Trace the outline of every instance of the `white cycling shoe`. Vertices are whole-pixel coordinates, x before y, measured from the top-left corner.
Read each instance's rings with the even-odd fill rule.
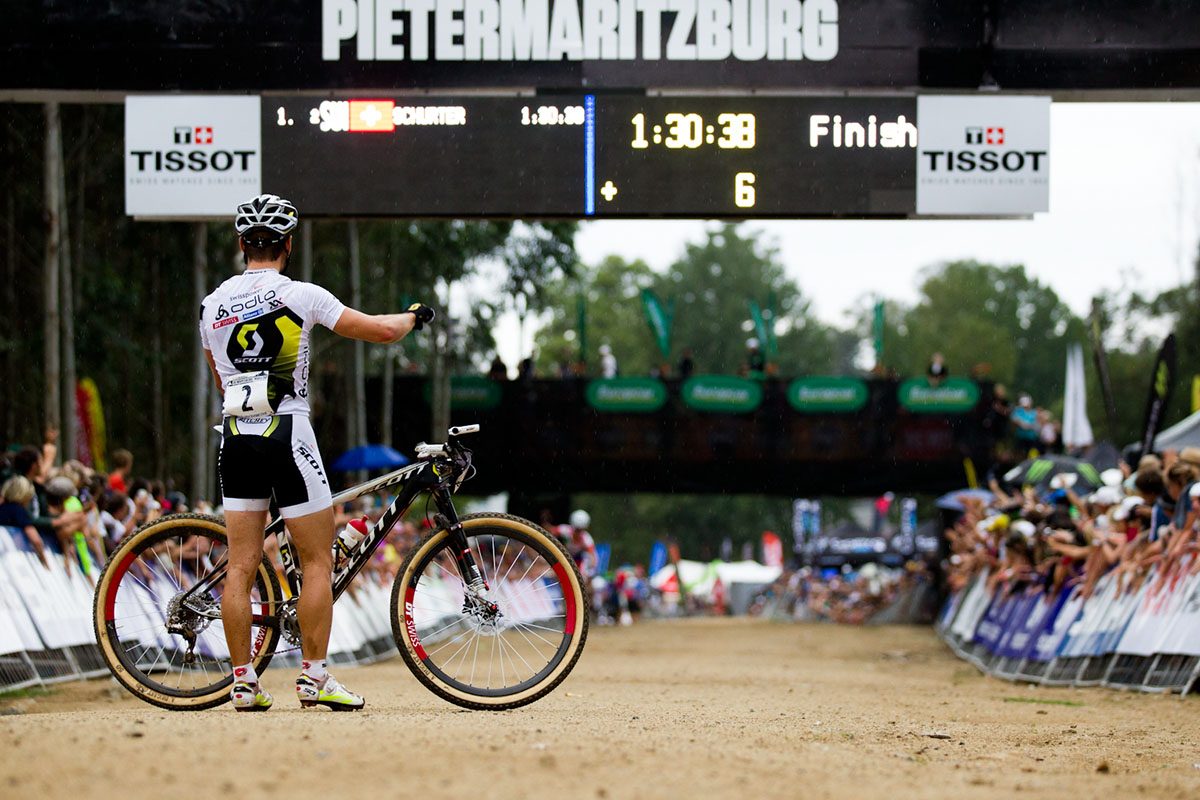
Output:
[[[296,680],[296,691],[301,705],[306,708],[321,705],[335,711],[360,711],[365,705],[364,698],[345,689],[332,675],[328,675],[322,684],[302,673]]]

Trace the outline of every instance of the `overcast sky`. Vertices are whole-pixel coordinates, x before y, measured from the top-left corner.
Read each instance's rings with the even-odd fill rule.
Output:
[[[1200,227],[1200,103],[1056,103],[1051,110],[1050,211],[1025,220],[947,221],[750,221],[747,228],[761,230],[778,245],[784,265],[823,321],[845,326],[845,312],[873,292],[910,303],[916,300],[921,269],[949,260],[972,258],[996,264],[1024,264],[1031,274],[1051,286],[1076,313],[1086,314],[1093,294],[1136,285],[1146,292],[1179,285],[1190,273]],[[610,254],[642,259],[660,271],[681,255],[685,243],[702,240],[705,221],[585,221],[576,241],[582,260],[591,265]],[[514,365],[519,347],[515,325],[505,324],[497,332],[503,358]]]

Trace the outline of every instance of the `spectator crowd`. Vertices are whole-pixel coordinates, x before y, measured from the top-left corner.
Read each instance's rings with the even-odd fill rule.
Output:
[[[1043,585],[1049,595],[1077,585],[1085,598],[1092,595],[1101,576],[1113,571],[1121,591],[1136,591],[1153,574],[1153,579],[1164,584],[1184,571],[1200,572],[1200,559],[1188,558],[1200,549],[1200,447],[1143,456],[1134,468],[1126,464],[1100,473],[1103,485],[1084,491],[1078,475],[1068,471],[1052,476],[1043,490],[1030,485],[1009,487],[994,478],[990,483],[991,497],[962,495],[963,512],[945,532],[950,554],[944,565],[949,590],[955,590],[986,569],[990,589],[1011,592],[1034,583]]]

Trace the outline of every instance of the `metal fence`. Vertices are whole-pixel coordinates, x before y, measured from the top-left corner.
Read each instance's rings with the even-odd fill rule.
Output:
[[[1152,692],[1190,692],[1200,676],[1200,575],[1189,575],[1188,562],[1171,566],[1173,573],[1162,579],[1155,570],[1139,585],[1133,587],[1111,573],[1100,580],[1091,596],[1084,598],[1078,586],[1051,593],[1036,585],[1013,590],[1005,584],[989,592],[986,571],[948,599],[935,625],[939,636],[960,656],[988,674],[1014,681],[1025,681],[1050,686],[1101,686]]]

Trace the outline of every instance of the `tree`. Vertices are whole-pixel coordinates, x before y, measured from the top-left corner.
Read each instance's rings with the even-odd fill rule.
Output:
[[[579,359],[578,301],[581,295],[585,304],[586,335],[590,352],[583,354],[588,363],[596,364],[598,346],[605,344],[612,346],[623,374],[646,374],[652,365],[653,346],[642,315],[639,292],[654,283],[654,274],[642,260],[628,262],[618,256],[609,256],[594,268],[581,268],[577,277],[560,280],[545,290],[545,301],[549,307],[550,319],[537,334],[538,366],[543,373],[553,373],[560,362],[573,363]]]
[[[651,288],[664,304],[674,305],[671,362],[675,362],[684,348],[692,348],[697,372],[736,374],[746,361],[746,339],[755,336],[750,307],[751,301],[776,313],[771,322],[778,337],[780,368],[782,374],[806,374],[848,370],[852,346],[840,334],[815,320],[799,288],[787,276],[774,247],[760,243],[758,234],[730,223],[708,232],[703,243],[686,245],[684,254],[663,274],[654,273],[642,260],[628,262],[614,255],[580,274],[579,280],[561,284],[548,292],[551,319],[538,335],[543,370],[567,356],[574,360],[578,334],[576,298],[582,292],[587,304],[588,361],[594,364],[599,346],[611,345],[623,375],[647,374],[662,358],[645,318],[640,292]]]
[[[1070,344],[1088,342],[1086,325],[1061,301],[1053,290],[1027,275],[1023,266],[996,266],[973,261],[955,261],[928,269],[921,287],[921,299],[909,309],[890,301],[885,333],[885,362],[902,376],[923,375],[933,352],[942,352],[953,374],[965,376],[975,373],[1008,385],[1012,390],[1029,392],[1037,403],[1049,405],[1061,398],[1064,389],[1066,350]]]

